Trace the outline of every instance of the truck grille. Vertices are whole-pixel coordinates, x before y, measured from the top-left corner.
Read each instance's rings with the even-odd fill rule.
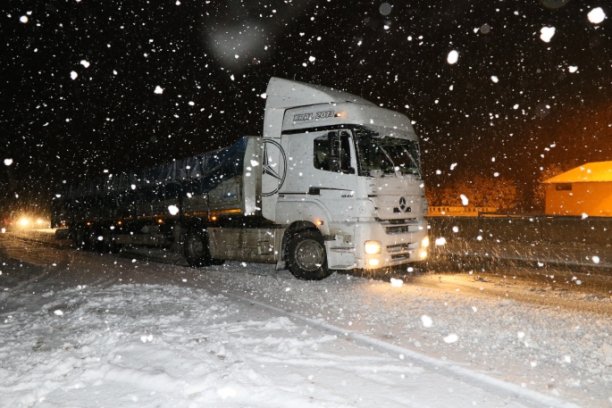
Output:
[[[419,227],[418,222],[416,218],[412,218],[408,219],[386,220],[378,220],[384,226],[386,234],[390,235],[412,233],[419,231]]]
[[[410,255],[409,251],[418,247],[417,243],[403,243],[399,244],[387,245],[386,249],[390,255],[392,260],[410,259]]]

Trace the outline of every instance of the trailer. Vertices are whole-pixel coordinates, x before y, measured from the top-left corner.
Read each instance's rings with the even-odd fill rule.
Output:
[[[267,87],[263,135],[241,137],[231,146],[131,173],[109,174],[103,178],[72,186],[55,196],[52,203],[52,227],[67,227],[77,248],[112,252],[129,245],[155,246],[182,252],[190,265],[200,267],[234,260],[277,264],[277,268],[288,268],[297,278],[313,280],[325,278],[335,270],[374,270],[424,261],[428,255],[429,241],[425,217],[427,210],[417,137],[408,118],[400,113],[381,108],[362,98],[325,87],[272,77]]]

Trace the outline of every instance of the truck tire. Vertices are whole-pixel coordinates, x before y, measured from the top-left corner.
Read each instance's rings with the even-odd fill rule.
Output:
[[[183,244],[184,254],[188,264],[193,267],[202,267],[212,265],[214,262],[210,254],[207,232],[203,231],[201,232],[190,232],[186,234]]]
[[[288,240],[287,245],[286,260],[287,266],[293,275],[299,279],[308,280],[320,280],[328,277],[331,273],[327,265],[327,257],[325,248],[323,238],[319,232],[314,230],[305,230],[293,234]]]

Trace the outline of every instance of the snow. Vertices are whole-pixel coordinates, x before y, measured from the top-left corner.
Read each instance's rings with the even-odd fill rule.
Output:
[[[383,16],[387,16],[391,14],[393,6],[387,2],[384,2],[380,4],[379,9],[379,13]]]
[[[159,95],[163,94],[164,90],[161,86],[157,85],[154,90],[154,93]]]
[[[428,328],[432,327],[433,323],[433,321],[430,317],[426,315],[422,315],[421,318],[421,322],[423,326],[423,327]]]
[[[437,237],[435,240],[435,246],[444,246],[446,243],[447,242],[445,237]]]
[[[593,24],[598,24],[602,23],[605,19],[606,18],[606,14],[605,13],[601,7],[597,7],[595,8],[594,8],[589,12],[587,16],[589,21]]]
[[[12,165],[13,163],[13,159],[9,158],[5,158],[3,161],[4,165],[8,167]]]
[[[321,406],[329,407],[566,406],[607,406],[610,401],[611,316],[524,303],[504,296],[483,296],[462,286],[448,288],[404,280],[402,285],[338,274],[319,282],[298,281],[285,271],[275,271],[273,266],[240,262],[202,269],[187,268],[167,259],[165,264],[148,261],[136,252],[117,256],[35,246],[23,250],[0,242],[0,377],[1,407],[44,406],[186,407],[199,406],[248,407]],[[486,292],[493,289],[485,280],[477,283]],[[425,282],[450,281],[450,275]],[[159,252],[161,258],[171,257],[170,253]]]
[[[71,71],[70,73],[70,77],[72,80],[76,80],[78,77],[78,73],[75,71]]]
[[[180,210],[179,211],[179,207],[173,204],[168,206],[168,212],[173,216],[178,214]]]
[[[448,53],[447,58],[447,63],[451,65],[456,64],[458,61],[459,55],[458,51],[454,50],[452,50]]]
[[[555,27],[551,27],[545,26],[541,28],[540,33],[540,39],[544,42],[549,43],[554,35],[556,31]]]

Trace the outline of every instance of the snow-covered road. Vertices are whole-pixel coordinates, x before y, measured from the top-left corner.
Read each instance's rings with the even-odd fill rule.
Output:
[[[151,262],[137,256],[100,255],[53,248],[4,236],[0,238],[0,406],[141,406],[325,406],[329,407],[458,406],[609,406],[612,402],[612,320],[609,295],[589,296],[597,312],[577,311],[567,307],[525,303],[504,296],[489,282],[479,282],[473,291],[450,281],[436,286],[426,279],[401,285],[337,274],[321,282],[302,282],[268,265],[234,263],[200,270],[167,263]],[[585,301],[584,294],[563,294],[567,301]],[[537,296],[559,297],[560,293],[544,292]]]

